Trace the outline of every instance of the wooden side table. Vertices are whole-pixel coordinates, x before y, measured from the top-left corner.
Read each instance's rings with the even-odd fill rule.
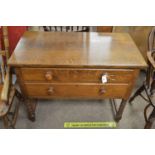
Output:
[[[58,32],[26,32],[21,39],[9,61],[9,65],[15,68],[20,87],[23,94],[27,100],[29,118],[35,121],[35,111],[31,103],[36,99],[102,99],[106,98],[115,99],[123,99],[118,109],[116,109],[116,115],[115,120],[118,121],[120,120],[127,101],[132,91],[134,84],[139,72],[139,69],[144,68],[147,66],[137,47],[136,46],[129,35],[125,33],[96,33],[92,32],[88,33],[78,33],[72,32],[68,33]]]

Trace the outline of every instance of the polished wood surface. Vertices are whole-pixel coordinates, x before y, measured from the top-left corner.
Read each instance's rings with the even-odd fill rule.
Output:
[[[81,33],[71,32],[66,34],[65,32],[26,32],[22,38],[19,42],[14,52],[9,61],[9,65],[16,66],[33,66],[42,67],[40,66],[47,67],[79,67],[114,68],[141,68],[146,67],[146,64],[138,49],[134,43],[129,35],[125,33],[96,33],[92,32],[88,33]]]

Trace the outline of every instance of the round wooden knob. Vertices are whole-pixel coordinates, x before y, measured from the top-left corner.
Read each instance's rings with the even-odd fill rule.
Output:
[[[47,72],[45,75],[46,80],[50,81],[51,79],[52,81],[52,73],[51,72]]]
[[[49,89],[48,87],[47,94],[50,95],[54,93],[54,91],[53,87],[50,87]]]
[[[102,95],[106,93],[106,90],[103,88],[102,87],[99,91],[100,95]]]

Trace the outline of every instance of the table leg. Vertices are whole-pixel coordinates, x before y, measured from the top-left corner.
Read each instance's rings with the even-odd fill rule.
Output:
[[[121,120],[123,112],[127,102],[127,100],[122,99],[121,103],[119,107],[118,111],[116,111],[116,112],[115,120],[118,122],[120,121],[118,120]]]
[[[35,111],[37,103],[37,100],[35,99],[26,99],[25,102],[26,108],[27,106],[27,111],[29,120],[33,121],[34,123],[35,119]]]

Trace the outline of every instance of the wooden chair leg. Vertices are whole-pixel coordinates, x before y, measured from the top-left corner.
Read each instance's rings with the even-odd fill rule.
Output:
[[[127,100],[122,99],[121,103],[117,112],[116,113],[115,120],[118,122],[121,120],[123,112],[127,102]]]
[[[145,90],[145,84],[143,84],[135,93],[129,100],[129,104],[130,103],[139,95]]]
[[[9,111],[6,116],[3,117],[2,120],[3,118],[3,123],[5,128],[13,128],[14,130],[17,119],[19,110],[20,102],[20,100],[17,104],[16,102],[15,108],[13,112]]]
[[[151,84],[150,94],[153,95],[155,91],[155,79]]]
[[[153,123],[155,120],[155,107],[154,107],[152,112],[151,113],[147,119],[147,109],[151,106],[149,105],[151,104],[147,105],[144,111],[144,115],[146,123],[145,124],[144,128],[146,129],[150,129],[152,127]]]
[[[147,121],[144,127],[144,129],[151,129],[153,122]]]
[[[20,103],[20,101],[19,101],[16,106],[15,109],[12,119],[11,124],[12,128],[15,128],[15,126],[17,119],[19,111]]]
[[[9,109],[9,110],[6,115],[2,117],[3,123],[5,128],[15,128],[15,126],[17,119],[19,109],[20,103],[22,99],[22,97],[20,93],[16,90],[15,91],[15,96],[20,100],[16,103],[15,104],[14,111],[12,108],[12,104],[13,100],[12,99],[10,104],[11,106]]]

